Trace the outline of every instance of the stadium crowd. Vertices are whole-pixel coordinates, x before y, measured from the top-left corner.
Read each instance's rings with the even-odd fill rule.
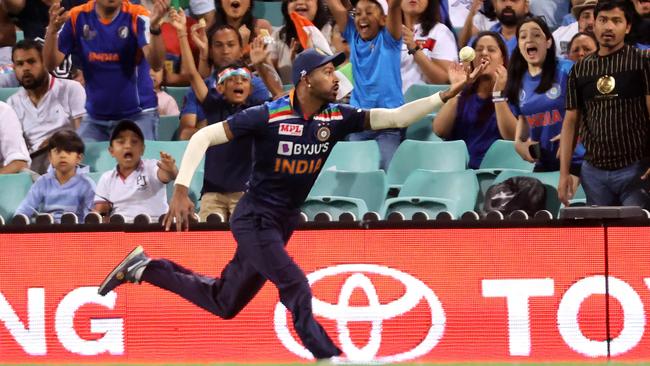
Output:
[[[57,222],[66,211],[82,217],[95,211],[105,218],[120,213],[128,223],[141,213],[157,218],[167,211],[167,186],[175,179],[180,156],[165,150],[146,155],[145,147],[171,125],[174,140],[189,140],[199,129],[219,122],[251,106],[260,105],[292,92],[292,61],[304,48],[317,47],[326,52],[344,52],[348,61],[339,70],[341,95],[347,82],[352,88],[339,98],[358,108],[394,108],[403,105],[411,92],[430,83],[429,91],[458,81],[459,71],[485,67],[479,78],[422,123],[430,133],[423,140],[463,141],[468,155],[466,169],[480,169],[489,150],[498,140],[508,140],[517,159],[530,163],[532,172],[559,172],[555,194],[567,206],[578,192],[584,191],[586,205],[650,207],[650,63],[646,50],[650,45],[650,0],[352,0],[283,0],[270,14],[254,10],[265,3],[249,0],[182,0],[173,7],[170,0],[5,0],[0,3],[0,84],[7,100],[0,103],[0,174],[30,174],[34,182],[15,212],[33,219],[37,213],[51,213]],[[206,154],[198,195],[201,221],[213,212],[227,220],[245,189],[251,170],[253,140],[211,147]],[[413,137],[404,128],[350,134],[348,141],[377,141],[379,154],[377,169],[389,170],[400,144]],[[83,163],[86,148],[102,143],[114,167],[100,171]],[[459,50],[468,45],[474,50],[474,58],[459,60]],[[183,90],[182,98],[171,96],[171,90]]]

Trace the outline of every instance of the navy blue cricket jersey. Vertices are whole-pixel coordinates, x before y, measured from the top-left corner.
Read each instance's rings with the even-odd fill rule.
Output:
[[[253,167],[248,192],[258,200],[271,205],[297,209],[304,202],[324,163],[336,142],[342,140],[347,134],[363,131],[366,111],[346,105],[332,103],[325,106],[321,111],[310,117],[303,116],[298,106],[292,102],[291,95],[255,107],[249,108],[228,118],[228,124],[235,138],[253,135]]]

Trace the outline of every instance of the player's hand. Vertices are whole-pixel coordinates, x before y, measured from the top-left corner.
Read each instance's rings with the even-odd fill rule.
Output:
[[[157,164],[158,168],[170,173],[174,173],[176,170],[175,159],[169,154],[165,152],[161,151],[160,154],[160,159]]]
[[[165,15],[170,11],[170,0],[153,0],[153,9],[151,13],[150,20],[150,28],[159,28]]]
[[[494,73],[495,83],[493,89],[493,91],[502,91],[505,89],[507,81],[507,69],[502,65],[498,65],[500,66],[497,66]]]
[[[525,160],[532,163],[534,163],[537,161],[531,156],[530,151],[530,146],[533,145],[538,144],[538,142],[534,141],[529,138],[525,141],[517,140],[515,140],[515,149],[518,154]]]
[[[460,93],[466,85],[473,83],[483,72],[489,64],[488,60],[482,62],[480,65],[470,72],[470,64],[464,65],[459,63],[451,65],[448,74],[452,81],[449,89],[441,93],[440,96],[443,102],[446,102]]]
[[[176,230],[180,232],[181,230],[188,231],[190,219],[194,214],[194,205],[188,195],[188,187],[176,184],[174,188],[174,192],[169,204],[169,209],[163,220],[163,224],[165,231],[169,231],[174,220],[176,224]]]
[[[567,208],[569,205],[569,200],[574,197],[575,192],[574,185],[572,177],[568,174],[561,174],[560,177],[557,189],[558,191],[558,198]]]
[[[60,2],[55,2],[49,9],[49,15],[48,30],[57,34],[64,24],[70,17],[69,12],[62,7]]]
[[[411,50],[415,48],[416,47],[416,43],[414,39],[414,34],[413,30],[408,27],[404,25],[402,25],[402,30],[403,42],[407,45],[407,49]]]

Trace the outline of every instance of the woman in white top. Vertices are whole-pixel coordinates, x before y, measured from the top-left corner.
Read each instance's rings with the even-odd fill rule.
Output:
[[[403,13],[403,41],[401,57],[402,91],[405,92],[412,84],[445,84],[449,82],[448,71],[452,64],[457,61],[457,52],[456,40],[451,30],[440,22],[440,8],[438,0],[402,0],[401,5]]]
[[[302,51],[294,24],[289,15],[291,12],[295,12],[311,21],[323,34],[331,47],[332,26],[329,21],[330,19],[323,0],[283,0],[281,9],[284,19],[284,25],[273,33],[274,43],[271,49],[270,56],[275,67],[279,74],[283,84],[292,84],[292,66],[294,57]]]

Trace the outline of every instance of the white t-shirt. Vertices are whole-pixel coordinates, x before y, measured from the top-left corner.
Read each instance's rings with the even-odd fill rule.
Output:
[[[31,161],[23,136],[23,131],[19,120],[11,106],[3,102],[0,102],[0,166],[5,166],[16,160],[26,161],[28,165],[32,162]]]
[[[142,159],[138,168],[125,178],[118,173],[117,167],[110,171],[104,173],[100,178],[96,187],[95,201],[112,203],[112,214],[121,214],[127,222],[132,222],[135,216],[144,213],[149,215],[156,222],[160,215],[167,213],[168,209],[166,190],[166,185],[160,181],[157,175],[158,171],[157,160],[153,159]]]
[[[462,28],[469,14],[469,10],[472,4],[472,0],[453,0],[448,3],[451,22],[453,27]]]
[[[455,39],[451,30],[442,23],[437,23],[429,32],[426,36],[422,36],[422,29],[420,24],[414,25],[415,40],[425,54],[428,58],[456,62],[458,59],[457,54],[458,52]],[[424,84],[428,82],[424,74],[414,59],[414,55],[409,55],[406,44],[402,42],[401,57],[402,92],[405,92],[412,84]]]
[[[480,33],[482,31],[487,31],[491,30],[492,27],[498,23],[498,20],[491,20],[483,14],[479,12],[477,12],[472,21],[475,28],[476,27]]]
[[[190,0],[189,3],[190,10],[192,14],[197,15],[202,15],[211,11],[215,10],[215,8],[214,1],[208,0]]]
[[[35,152],[41,144],[45,140],[58,130],[69,128],[75,129],[72,123],[73,118],[81,117],[86,113],[85,109],[86,95],[84,88],[78,81],[50,77],[50,84],[49,89],[36,106],[30,100],[26,90],[22,87],[7,100],[8,104],[13,108],[21,123],[28,148],[31,153]]]
[[[556,44],[556,55],[559,57],[567,57],[569,52],[568,47],[569,43],[575,34],[577,34],[579,30],[578,21],[573,23],[559,28],[555,31],[552,34]]]

